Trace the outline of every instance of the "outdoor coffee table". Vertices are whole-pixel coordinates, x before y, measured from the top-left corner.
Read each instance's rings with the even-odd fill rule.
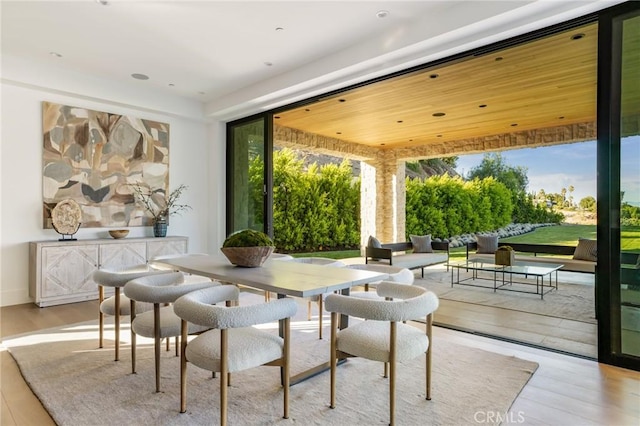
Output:
[[[451,287],[455,284],[487,288],[493,288],[494,292],[501,290],[535,294],[539,294],[542,300],[546,293],[558,288],[558,271],[565,265],[559,264],[541,263],[526,261],[518,261],[512,266],[497,265],[486,259],[478,258],[470,258],[465,260],[451,261],[447,264],[451,269]],[[534,277],[536,282],[514,281],[513,276]],[[471,272],[471,277],[460,279],[460,269]],[[476,283],[477,280],[493,281],[493,287]],[[480,272],[488,272],[490,277],[478,275]],[[555,272],[555,286],[552,278]]]

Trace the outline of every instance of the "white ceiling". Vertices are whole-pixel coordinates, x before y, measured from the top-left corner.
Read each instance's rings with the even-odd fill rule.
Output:
[[[110,1],[105,6],[94,0],[58,1],[1,1],[3,73],[5,78],[5,57],[19,58],[37,66],[41,74],[49,69],[66,70],[136,88],[140,87],[201,102],[206,115],[230,118],[254,110],[268,108],[396,70],[519,34],[607,7],[620,1],[411,1],[279,1]],[[132,73],[147,74],[149,81],[133,80]],[[388,17],[378,19],[376,12],[388,10]]]

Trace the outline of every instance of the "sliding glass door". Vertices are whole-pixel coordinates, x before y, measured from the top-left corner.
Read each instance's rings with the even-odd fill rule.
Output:
[[[640,9],[640,3],[630,2],[608,12],[600,17],[599,49],[598,108],[598,258],[597,285],[599,330],[599,361],[640,370],[640,268],[638,257],[640,253]]]
[[[248,118],[227,124],[227,222],[226,229],[228,235],[236,231],[244,229],[252,229],[262,231],[271,235],[271,180],[270,163],[272,146],[271,135],[270,115],[263,114]]]

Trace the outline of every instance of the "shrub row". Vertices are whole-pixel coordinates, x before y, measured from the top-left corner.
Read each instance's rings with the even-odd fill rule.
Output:
[[[295,153],[288,149],[274,152],[273,201],[273,215],[274,243],[279,250],[291,252],[354,248],[358,248],[360,241],[360,180],[353,178],[350,164],[346,160],[339,165],[332,164],[321,166],[312,163],[305,171],[303,160],[297,159]],[[433,237],[446,238],[456,235],[496,230],[512,222],[515,215],[524,223],[558,223],[563,216],[536,205],[526,194],[519,200],[516,213],[512,192],[502,183],[491,177],[466,181],[461,178],[443,175],[422,179],[406,179],[406,225],[407,239],[410,234],[424,235],[432,233]],[[251,162],[249,173],[252,191],[250,195],[255,223],[263,223],[262,210],[262,184],[263,168],[261,159]]]
[[[502,227],[511,222],[513,206],[511,199],[511,194],[504,184],[498,182],[492,177],[465,182],[462,178],[445,175],[423,179],[406,179],[406,227],[407,239],[410,234],[422,235],[430,234],[434,237],[441,238],[468,233],[494,230]]]
[[[274,211],[274,241],[277,248],[286,251],[316,251],[337,248],[358,248],[360,241],[360,180],[353,178],[350,164],[346,160],[339,165],[331,164],[320,166],[313,164],[305,172],[302,160],[297,160],[292,150],[284,149],[274,152],[274,179],[273,183]]]

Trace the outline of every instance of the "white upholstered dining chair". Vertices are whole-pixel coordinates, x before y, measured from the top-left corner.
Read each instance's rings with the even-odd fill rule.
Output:
[[[294,262],[307,264],[320,265],[328,267],[344,267],[347,265],[343,262],[335,259],[322,257],[299,257],[288,260]],[[307,315],[308,321],[311,321],[312,311],[312,302],[316,302],[318,307],[318,331],[319,339],[323,339],[323,305],[324,295],[320,295],[316,296],[308,297]]]
[[[119,361],[120,333],[120,316],[130,315],[130,300],[125,296],[121,295],[121,289],[128,281],[145,276],[165,273],[168,271],[162,271],[152,268],[146,264],[142,264],[124,269],[117,270],[101,269],[94,272],[92,277],[94,282],[98,285],[99,299],[99,348],[103,348],[104,340],[104,315],[110,315],[115,317],[115,361]],[[137,309],[139,313],[152,309],[152,305],[148,304],[138,304]],[[114,295],[105,299],[105,288],[114,288]]]
[[[199,281],[193,281],[185,282],[185,275],[179,271],[164,274],[147,276],[131,280],[124,287],[124,294],[129,298],[131,305],[131,351],[132,373],[136,373],[136,335],[154,339],[155,376],[156,392],[160,392],[160,358],[161,340],[176,337],[176,356],[178,349],[178,339],[181,335],[181,319],[174,313],[173,308],[170,304],[181,296],[193,291],[215,286],[220,284],[203,277],[199,277]],[[153,304],[153,309],[136,315],[136,307],[139,302]],[[194,324],[188,324],[188,334],[198,333],[206,330],[208,328]]]
[[[413,272],[407,268],[398,267],[389,265],[379,264],[352,264],[347,266],[347,268],[361,270],[384,273],[388,274],[388,277],[384,279],[384,281],[389,281],[401,284],[411,285],[414,283],[415,277]],[[360,291],[351,291],[349,295],[359,297],[368,297],[377,298],[377,293],[369,291],[371,288],[375,288],[382,280],[381,281],[365,284],[365,288],[364,292]]]
[[[264,365],[280,367],[284,394],[284,419],[289,417],[290,318],[296,314],[297,305],[292,298],[284,298],[260,304],[239,306],[214,306],[219,302],[238,303],[239,289],[233,285],[222,285],[189,293],[179,298],[174,305],[174,311],[182,320],[181,367],[181,395],[180,412],[186,412],[187,361],[207,371],[220,372],[220,422],[223,426],[227,424],[228,396],[228,383],[229,373],[240,371]],[[257,329],[251,326],[283,320],[283,337]],[[187,322],[211,328],[187,343]]]
[[[390,424],[395,425],[395,419],[396,363],[409,360],[426,353],[426,400],[431,399],[432,317],[439,304],[436,294],[417,286],[410,286],[384,281],[376,287],[377,294],[387,300],[374,300],[358,298],[335,294],[331,294],[326,297],[325,304],[327,311],[331,312],[331,409],[336,407],[336,370],[337,360],[350,357],[359,357],[390,364],[389,384]],[[338,331],[338,318],[340,314],[367,319]],[[422,318],[426,319],[426,332],[402,322]]]

